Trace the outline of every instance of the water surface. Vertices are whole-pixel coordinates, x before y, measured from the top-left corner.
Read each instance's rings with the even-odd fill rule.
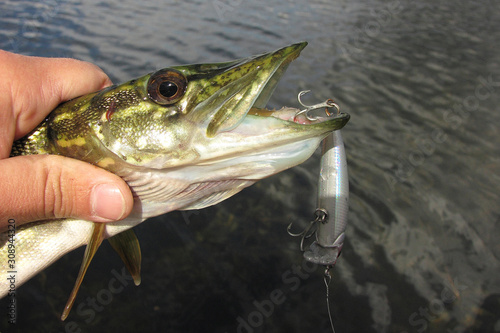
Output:
[[[497,1],[303,1],[167,1],[6,1],[0,4],[0,48],[27,55],[80,58],[97,64],[117,83],[175,64],[231,60],[265,52],[302,40],[310,42],[300,58],[290,66],[270,102],[271,107],[297,106],[296,95],[300,90],[311,89],[311,103],[333,97],[352,118],[343,131],[348,158],[351,193],[350,221],[343,253],[334,271],[330,293],[336,332],[500,332],[500,247],[499,243],[500,209],[499,67],[500,9]],[[77,275],[83,249],[69,254],[18,290],[18,324],[8,326],[6,313],[0,316],[0,331],[39,332],[329,332],[322,268],[307,265],[301,258],[298,241],[286,235],[286,226],[291,222],[306,226],[315,208],[319,153],[300,166],[260,182],[215,207],[187,213],[174,212],[148,221],[136,228],[143,252],[142,285],[136,288],[122,274],[123,265],[108,244],[101,247],[88,272],[70,317],[63,323],[58,319]],[[118,293],[110,293],[110,281],[120,281],[124,287]]]

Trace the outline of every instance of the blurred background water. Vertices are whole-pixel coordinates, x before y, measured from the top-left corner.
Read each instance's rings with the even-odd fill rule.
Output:
[[[330,293],[336,332],[500,332],[500,247],[499,237],[500,141],[500,70],[499,66],[500,8],[499,1],[319,0],[308,1],[280,0],[274,2],[233,0],[195,1],[149,1],[5,0],[0,3],[0,48],[21,54],[51,57],[72,57],[98,64],[117,83],[169,65],[230,60],[270,51],[304,39],[310,44],[290,67],[269,103],[272,107],[297,106],[296,93],[310,88],[310,102],[334,98],[352,118],[343,131],[348,157],[351,197],[350,219],[343,254],[334,270]],[[304,264],[297,239],[287,236],[286,227],[290,222],[305,226],[314,213],[320,152],[300,166],[260,182],[219,205],[195,212],[174,212],[148,221],[135,229],[143,249],[142,284],[138,288],[120,275],[124,266],[108,244],[101,247],[88,272],[72,312],[65,323],[58,319],[77,275],[84,249],[72,252],[17,290],[17,325],[8,325],[6,300],[0,301],[0,332],[330,332],[322,268]],[[120,281],[124,288],[111,294],[109,281]]]

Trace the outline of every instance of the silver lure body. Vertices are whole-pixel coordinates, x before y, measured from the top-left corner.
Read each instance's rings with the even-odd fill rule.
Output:
[[[342,248],[345,236],[344,233],[347,225],[349,201],[349,189],[347,165],[345,150],[341,132],[337,130],[328,135],[323,141],[322,149],[321,166],[318,188],[318,208],[316,211],[317,224],[316,239],[311,245],[309,249],[304,252],[304,256],[307,260],[317,264],[328,266],[333,266],[336,262]]]

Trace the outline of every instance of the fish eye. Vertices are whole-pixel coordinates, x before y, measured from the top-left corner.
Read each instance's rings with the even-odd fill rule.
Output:
[[[147,89],[149,98],[158,104],[163,105],[167,105],[174,104],[182,98],[185,92],[187,85],[187,78],[180,72],[173,69],[162,69],[152,74],[148,81]]]

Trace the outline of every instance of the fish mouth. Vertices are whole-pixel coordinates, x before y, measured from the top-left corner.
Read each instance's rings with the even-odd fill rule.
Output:
[[[291,45],[272,52],[227,63],[209,64],[192,67],[197,76],[186,75],[191,82],[191,86],[186,93],[192,97],[187,104],[193,107],[185,113],[188,119],[198,127],[197,136],[189,142],[198,157],[194,164],[213,167],[212,174],[216,174],[218,169],[231,168],[231,174],[238,175],[238,179],[260,179],[296,165],[304,161],[312,155],[321,140],[331,132],[342,128],[350,118],[349,114],[341,112],[336,104],[328,109],[304,106],[306,111],[291,107],[284,107],[278,110],[271,110],[265,106],[288,66],[308,43],[303,42]]]
[[[305,125],[311,126],[310,130],[317,128],[331,129],[330,131],[342,128],[349,119],[349,115],[338,110],[332,114],[328,112],[317,114],[313,117],[308,117],[307,113],[300,113],[301,109],[290,107],[284,107],[278,110],[270,110],[266,105],[289,64],[299,56],[301,51],[307,46],[307,42],[301,42],[267,53],[226,63],[212,64],[203,65],[203,68],[197,68],[198,75],[188,79],[195,79],[200,76],[200,72],[206,71],[201,74],[206,84],[203,88],[212,93],[199,103],[192,103],[196,106],[194,112],[189,112],[197,123],[204,123],[207,137],[213,137],[220,133],[234,130],[244,122],[254,117],[265,119],[273,118],[286,122],[287,126],[294,125],[298,128]]]
[[[340,108],[335,103],[336,112],[332,113],[325,108],[323,112],[315,112],[314,115],[297,108],[285,106],[278,110],[270,110],[266,105],[280,80],[290,63],[299,57],[301,51],[307,46],[307,42],[297,43],[267,54],[261,55],[265,57],[278,57],[279,54],[282,54],[282,60],[276,62],[274,70],[261,90],[256,92],[257,97],[255,102],[248,110],[245,116],[270,117],[276,118],[288,122],[294,123],[298,125],[308,125],[317,124],[333,120],[337,127],[342,123],[342,127],[346,124],[350,117],[347,113],[340,112]],[[308,107],[300,102],[300,96],[308,91],[299,93],[298,99],[301,105]],[[311,108],[312,111],[317,108]]]

